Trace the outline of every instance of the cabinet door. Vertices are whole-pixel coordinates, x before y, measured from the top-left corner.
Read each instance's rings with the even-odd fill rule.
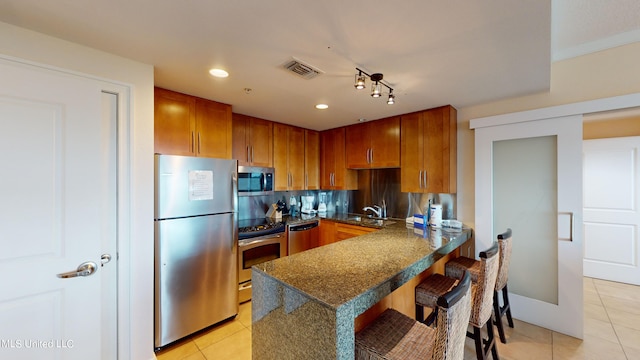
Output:
[[[229,105],[203,99],[196,99],[196,155],[198,156],[218,158],[231,159],[232,155],[232,143],[231,106]]]
[[[401,148],[401,192],[409,192],[418,193],[423,192],[423,165],[424,161],[423,138],[423,124],[421,111],[401,116],[401,135],[402,139]]]
[[[154,152],[161,154],[180,155],[191,156],[195,156],[195,98],[190,96],[159,88],[155,88],[154,95]]]
[[[250,119],[248,116],[232,113],[232,158],[238,160],[238,165],[242,166],[246,166],[250,165],[250,161],[249,156],[250,152],[248,147],[247,138],[250,124]]]
[[[273,161],[276,172],[275,187],[275,191],[298,190],[304,190],[304,129],[277,123],[273,123]]]
[[[346,151],[345,153],[346,132],[346,128],[333,129],[333,140],[335,165],[334,172],[334,183],[332,188],[338,190],[350,190],[357,189],[357,174],[356,170],[349,170],[346,166]]]
[[[288,168],[290,176],[290,190],[304,190],[305,184],[305,133],[304,129],[297,127],[290,127],[288,133]]]
[[[392,117],[375,121],[369,123],[369,135],[371,139],[370,163],[372,168],[389,168],[400,167],[400,117]]]
[[[352,169],[365,169],[371,167],[370,159],[371,145],[371,136],[369,130],[369,123],[361,123],[363,124],[352,125],[345,128],[346,143],[345,148],[346,156],[345,154],[346,167]]]
[[[239,114],[233,114],[232,119],[232,157],[238,160],[238,165],[250,166],[273,167],[273,123],[269,121]]]
[[[335,228],[335,233],[336,241],[340,241],[372,232],[377,231],[377,229],[354,225],[340,223],[336,223]]]
[[[336,222],[331,221],[323,219],[320,221],[319,232],[319,245],[322,246],[330,244],[337,241],[335,234],[335,230]]]
[[[273,165],[272,153],[273,149],[273,123],[266,120],[255,118],[251,118],[250,125],[250,134],[249,139],[251,166],[272,167]]]
[[[426,192],[433,193],[456,193],[456,166],[457,162],[456,157],[456,126],[457,118],[455,113],[455,109],[449,106],[428,110],[423,113],[425,130],[424,131],[424,164]]]
[[[274,140],[273,149],[273,162],[275,170],[275,191],[284,191],[289,189],[288,155],[288,126],[286,125],[275,123],[273,127]]]
[[[304,161],[305,175],[305,189],[310,190],[316,190],[320,189],[320,136],[319,132],[311,130],[305,130],[305,157]]]
[[[333,185],[333,178],[335,170],[335,151],[334,130],[327,130],[320,133],[321,148],[321,177],[320,184],[322,189],[331,189]]]

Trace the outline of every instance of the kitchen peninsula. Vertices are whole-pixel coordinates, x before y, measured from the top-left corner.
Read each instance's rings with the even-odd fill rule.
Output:
[[[384,226],[381,230],[254,266],[252,272],[253,289],[252,310],[252,359],[354,359],[355,319],[388,295],[429,268],[441,258],[454,252],[472,236],[472,230],[467,228],[449,231],[443,229],[420,231],[408,226],[402,221]]]

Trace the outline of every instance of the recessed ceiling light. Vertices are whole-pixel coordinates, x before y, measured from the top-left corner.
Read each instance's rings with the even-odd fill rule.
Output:
[[[209,72],[212,76],[222,78],[228,77],[229,75],[227,71],[220,69],[214,69],[216,68],[209,70]]]
[[[329,106],[326,104],[318,104],[314,107],[317,109],[323,110],[328,108]]]

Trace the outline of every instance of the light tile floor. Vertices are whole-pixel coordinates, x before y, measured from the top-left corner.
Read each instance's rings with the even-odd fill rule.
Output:
[[[498,352],[501,359],[534,359],[538,360],[553,359],[606,359],[610,360],[623,359],[640,359],[640,287],[584,277],[584,339],[580,340],[514,319],[515,329],[505,327],[508,344],[498,343]],[[162,360],[251,360],[251,302],[240,304],[239,314],[235,319],[188,338],[157,353],[157,359]],[[471,339],[467,339],[465,346],[465,359],[475,359],[475,348]]]

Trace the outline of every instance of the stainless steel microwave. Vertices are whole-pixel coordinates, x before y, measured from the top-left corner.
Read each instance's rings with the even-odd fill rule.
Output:
[[[237,180],[238,196],[263,195],[269,195],[274,193],[274,185],[275,169],[268,167],[238,166],[238,178]]]

